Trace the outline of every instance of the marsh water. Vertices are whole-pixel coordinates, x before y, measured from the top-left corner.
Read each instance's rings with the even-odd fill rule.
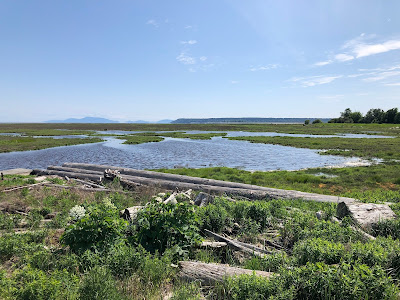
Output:
[[[66,162],[75,162],[104,164],[141,169],[172,168],[181,167],[196,168],[222,166],[252,170],[266,171],[271,170],[295,170],[308,168],[351,165],[361,160],[357,158],[347,158],[339,156],[323,155],[318,154],[318,150],[306,149],[266,144],[261,144],[230,140],[220,137],[215,137],[210,140],[200,140],[168,138],[161,142],[130,145],[123,144],[124,141],[113,137],[105,137],[105,142],[72,146],[58,147],[41,150],[5,153],[0,154],[0,170],[15,168],[46,168],[50,165],[60,165]],[[263,135],[279,135],[285,136],[289,134],[229,132],[228,136]],[[306,135],[289,135],[290,136],[308,136]],[[202,133],[193,131],[187,133]],[[103,132],[109,134],[115,132]]]

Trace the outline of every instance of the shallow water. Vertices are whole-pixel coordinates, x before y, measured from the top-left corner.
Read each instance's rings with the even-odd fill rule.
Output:
[[[316,150],[296,148],[276,145],[250,143],[245,141],[232,141],[220,137],[216,137],[210,140],[198,140],[167,138],[163,142],[134,145],[123,145],[123,140],[107,137],[107,142],[51,148],[42,150],[6,153],[0,154],[0,170],[14,168],[45,168],[50,165],[60,165],[66,162],[75,162],[105,164],[142,169],[185,167],[196,168],[215,166],[222,166],[240,168],[247,170],[295,170],[307,168],[335,166],[344,166],[358,160],[354,158],[346,158],[338,156],[319,155]]]

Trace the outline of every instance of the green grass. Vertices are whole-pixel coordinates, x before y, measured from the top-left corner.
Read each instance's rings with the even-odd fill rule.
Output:
[[[306,134],[336,134],[349,133],[358,134],[362,133],[392,135],[396,136],[400,135],[400,126],[393,124],[351,124],[347,123],[339,124],[327,124],[327,123],[304,126],[301,124],[125,124],[121,123],[103,124],[74,124],[24,123],[4,123],[0,125],[0,132],[31,132],[39,130],[43,130],[66,129],[74,131],[90,130],[91,131],[117,130],[132,131],[186,131],[190,130],[213,131],[240,131],[263,132],[293,133]]]
[[[253,172],[231,168],[224,167],[220,167],[193,169],[159,169],[158,171],[169,173],[221,180],[245,183],[268,187],[326,194],[341,195],[351,197],[356,197],[364,201],[370,202],[385,201],[396,202],[400,201],[400,168],[398,163],[392,162],[378,164],[365,167],[339,168],[333,168],[329,169],[321,168],[310,169],[298,171],[283,171],[263,172],[259,171]]]
[[[45,138],[23,137],[0,136],[0,153],[5,152],[19,151],[36,150],[54,147],[74,145],[90,143],[95,143],[104,141],[103,139],[97,138],[65,138],[59,139]]]
[[[320,138],[288,137],[282,137],[278,136],[272,137],[255,136],[253,137],[229,137],[230,140],[235,140],[248,141],[252,143],[259,143],[270,144],[303,148],[327,150],[319,154],[349,156],[355,156],[367,158],[373,158],[375,157],[385,159],[400,159],[400,138],[355,139],[349,138]]]
[[[128,135],[130,136],[126,136],[118,137],[118,139],[126,140],[125,141],[123,144],[139,144],[153,142],[159,142],[164,140],[164,138],[156,136],[148,136],[132,135]]]

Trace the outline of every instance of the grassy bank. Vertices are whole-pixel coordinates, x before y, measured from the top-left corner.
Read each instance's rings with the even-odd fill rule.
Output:
[[[399,292],[400,246],[398,231],[393,230],[398,223],[377,226],[373,232],[377,240],[368,240],[351,226],[348,219],[339,224],[330,218],[335,214],[336,204],[285,200],[263,201],[229,201],[223,198],[217,198],[214,203],[201,207],[192,206],[184,201],[174,205],[152,201],[138,214],[136,222],[130,224],[119,217],[119,210],[129,206],[146,204],[154,191],[137,191],[129,194],[115,193],[107,194],[39,187],[10,193],[0,193],[0,208],[7,207],[7,213],[0,212],[0,299],[159,299],[168,295],[172,299],[387,299],[397,299]],[[192,260],[227,264],[243,268],[273,272],[275,275],[268,279],[247,275],[226,279],[215,287],[180,281],[176,263],[181,260]],[[280,249],[266,247],[271,253],[262,258],[239,253],[226,248],[215,249],[198,247],[205,229],[259,246],[271,243]],[[57,216],[49,222],[42,222],[50,212]],[[13,207],[25,212],[25,216],[13,212]],[[9,184],[24,185],[24,177],[20,177],[21,183],[14,182]],[[25,230],[15,233],[22,223]],[[118,182],[112,182],[113,188],[118,188]],[[67,184],[58,178],[57,184]],[[12,180],[12,176],[7,176],[6,181]],[[391,238],[388,232],[394,232]]]
[[[103,141],[101,138],[64,138],[60,139],[46,138],[22,137],[0,136],[0,153],[5,152],[19,151],[36,150],[54,147],[75,145],[82,144],[91,143],[95,143]]]
[[[123,144],[139,144],[153,142],[159,142],[164,140],[164,138],[157,136],[153,136],[132,135],[128,136],[121,136],[117,138],[124,140]]]
[[[359,138],[355,139],[351,138],[315,138],[276,136],[273,137],[257,136],[251,137],[229,137],[230,140],[235,140],[248,141],[252,143],[261,143],[295,147],[300,148],[319,149],[328,150],[320,153],[323,154],[347,156],[354,156],[367,158],[371,158],[375,157],[385,159],[400,159],[400,138]]]
[[[339,124],[315,124],[304,126],[301,124],[122,124],[115,123],[111,124],[56,124],[34,123],[30,124],[26,123],[14,123],[12,124],[0,124],[0,132],[26,132],[39,133],[44,130],[48,130],[48,133],[52,133],[56,134],[59,132],[49,131],[56,129],[64,129],[79,132],[83,130],[96,131],[113,130],[136,131],[186,131],[190,130],[213,131],[239,131],[262,132],[294,133],[305,134],[339,134],[347,133],[360,134],[364,133],[373,134],[379,134],[400,136],[400,126],[393,124],[351,124],[347,123]]]
[[[366,167],[338,168],[319,168],[296,171],[253,172],[224,167],[205,168],[195,169],[159,169],[158,171],[169,173],[221,180],[245,183],[268,187],[319,193],[323,194],[353,197],[369,202],[400,200],[400,171],[399,164],[394,162],[388,162],[388,163],[373,165]]]

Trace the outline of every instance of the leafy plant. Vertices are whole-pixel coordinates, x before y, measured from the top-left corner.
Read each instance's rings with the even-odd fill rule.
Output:
[[[186,203],[170,204],[159,203],[156,201],[152,201],[145,208],[138,212],[137,219],[137,226],[135,235],[135,239],[147,250],[154,253],[157,249],[161,254],[168,248],[174,247],[178,255],[184,255],[188,254],[188,250],[200,242],[201,238],[198,232],[199,230],[197,226],[198,222],[196,215],[192,206]]]
[[[96,248],[101,250],[113,244],[115,241],[124,237],[125,230],[127,226],[127,222],[119,217],[119,213],[116,208],[102,203],[100,204],[93,204],[87,208],[88,212],[85,216],[78,220],[73,224],[67,227],[61,238],[62,243],[70,247],[73,252],[81,253],[88,249]]]

